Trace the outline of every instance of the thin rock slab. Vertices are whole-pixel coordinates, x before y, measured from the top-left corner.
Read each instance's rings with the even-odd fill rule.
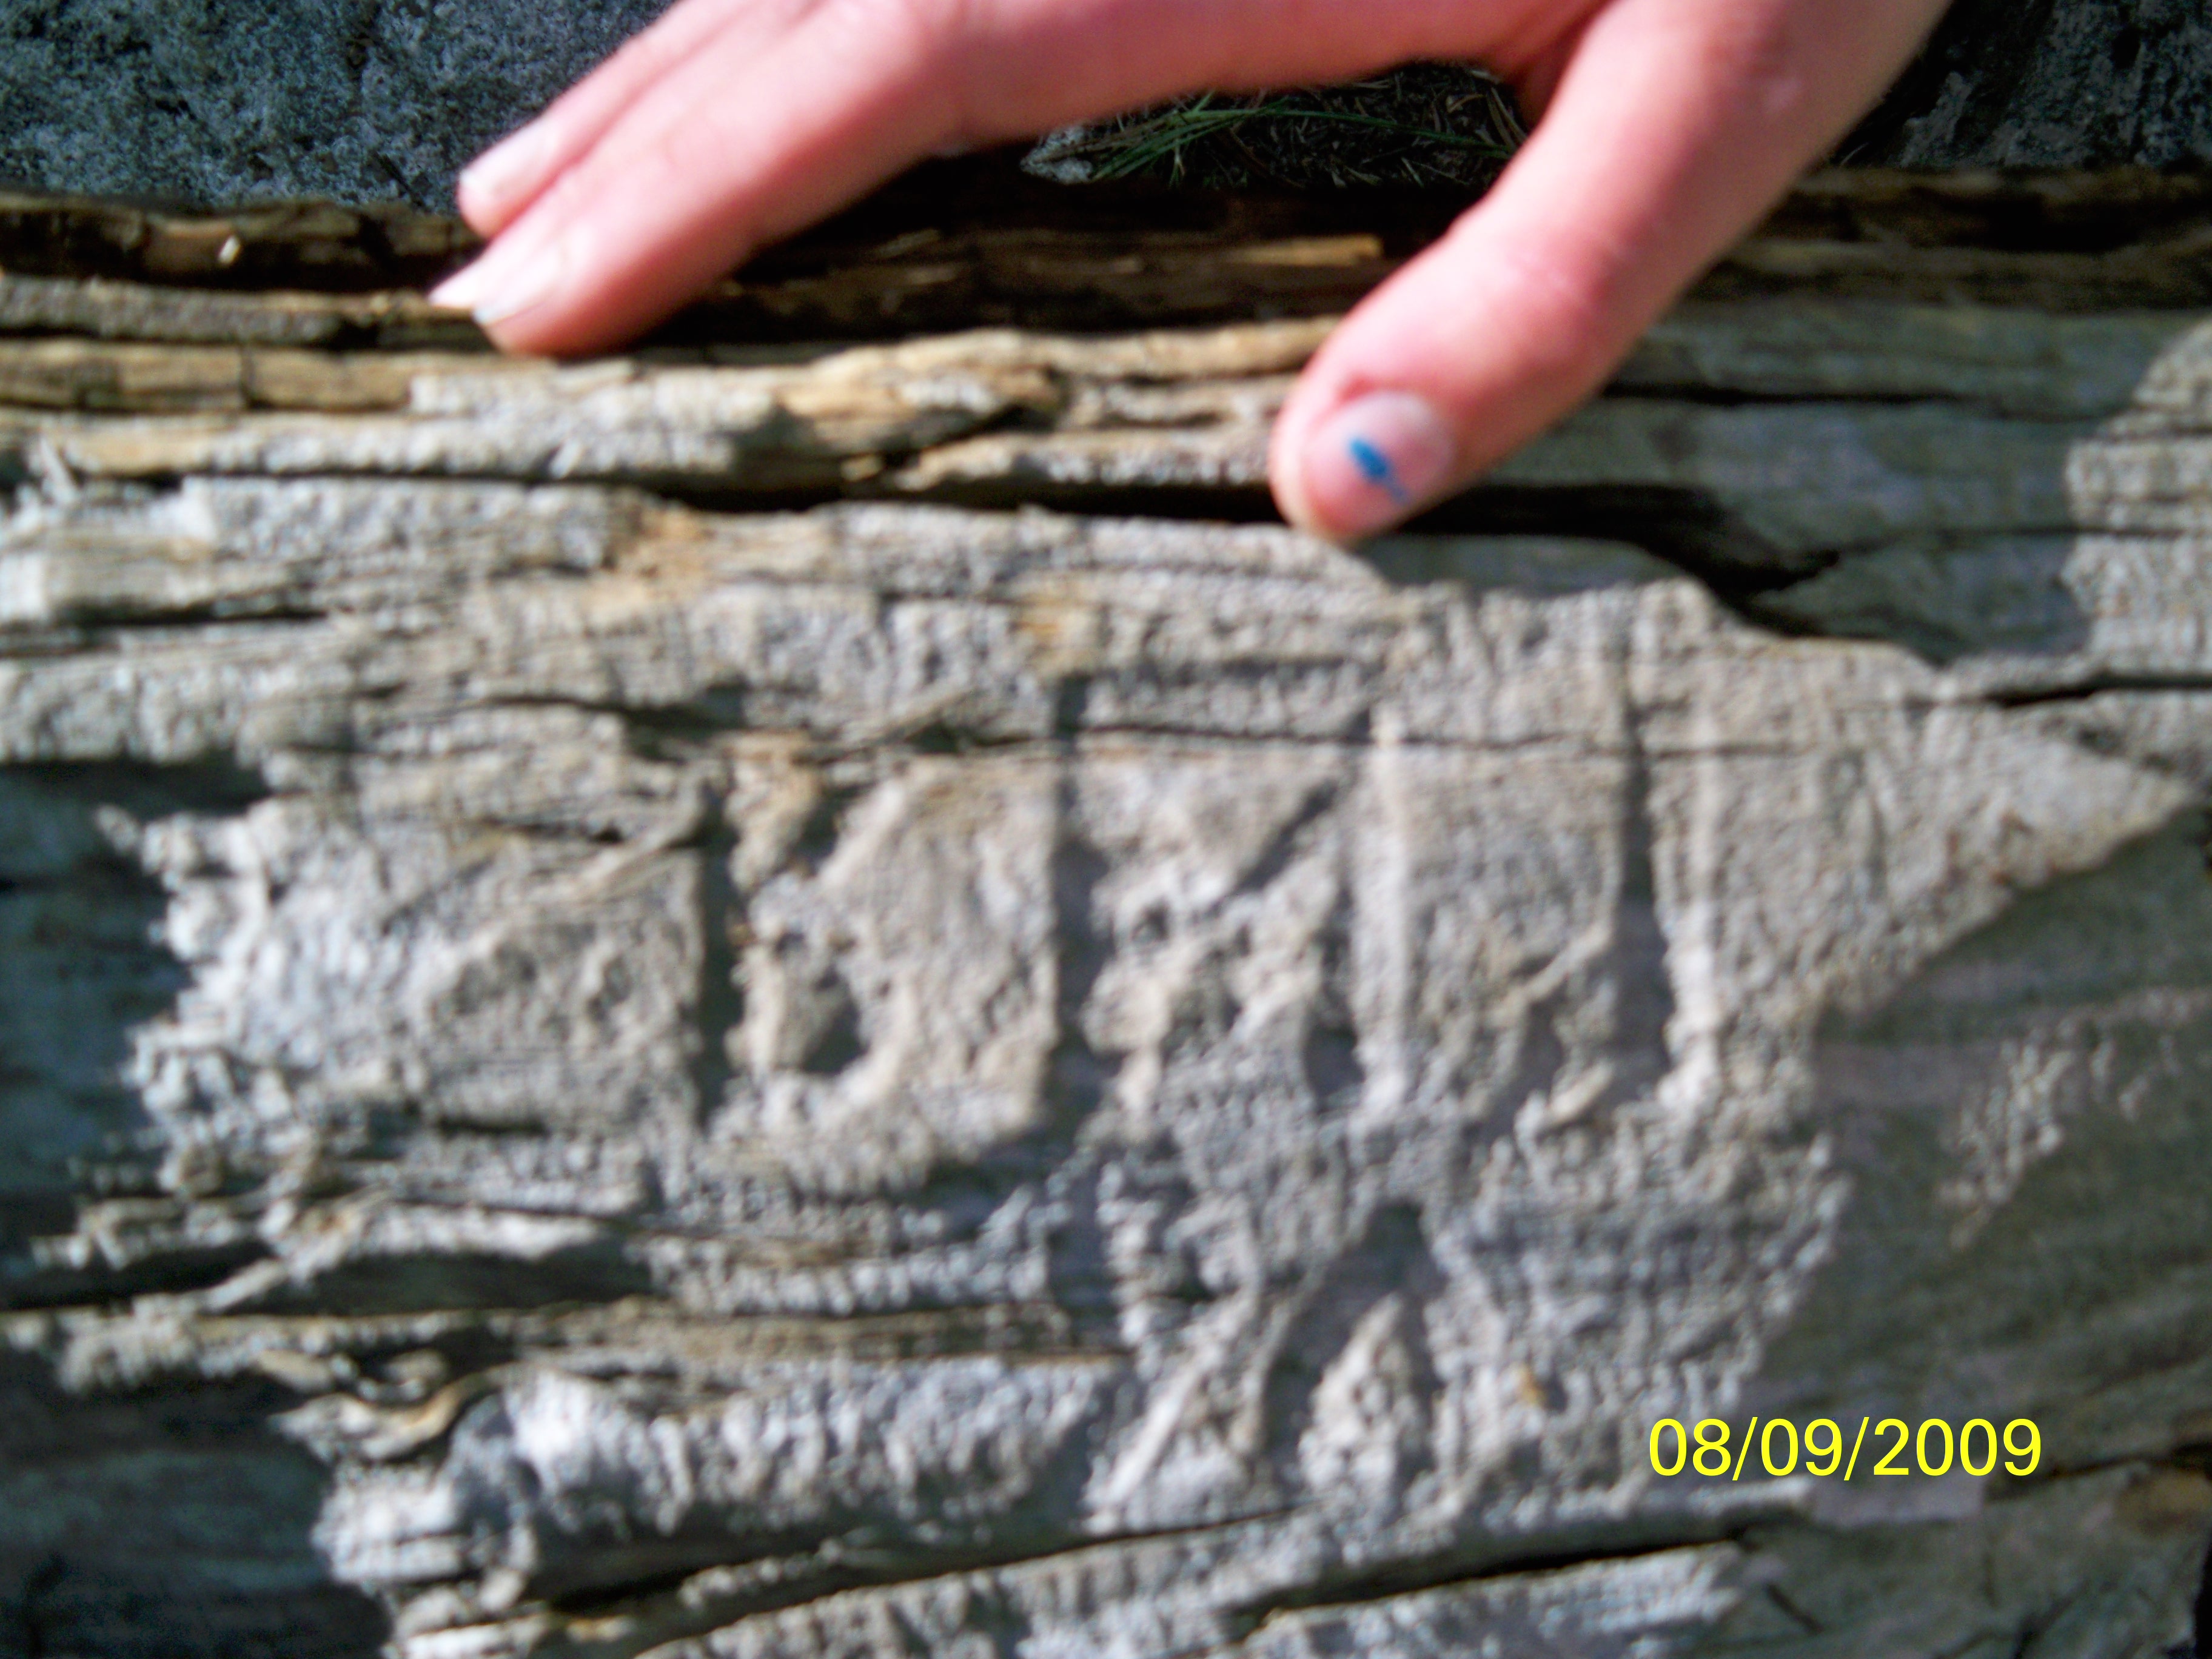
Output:
[[[1256,521],[1265,422],[1325,322],[697,345],[577,368],[497,362],[463,337],[302,337],[276,319],[345,304],[457,329],[404,296],[220,297],[233,321],[178,338],[179,287],[44,289],[112,325],[26,325],[0,351],[15,503],[0,537],[0,1556],[28,1652],[476,1655],[1179,1654],[2154,1654],[2187,1641],[2212,1517],[2204,1099],[2212,979],[2202,416],[2212,373],[2202,310],[1936,303],[1859,275],[1850,293],[1711,290],[1656,331],[1608,396],[1448,514],[1350,553]],[[1658,1477],[1656,1419],[2034,1420],[2032,1477]]]

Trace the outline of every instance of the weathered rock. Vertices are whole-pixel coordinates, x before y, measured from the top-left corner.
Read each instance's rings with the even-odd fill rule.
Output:
[[[185,1655],[2153,1655],[2187,1641],[2212,1519],[2212,910],[2202,811],[2212,780],[2211,317],[2186,215],[2108,264],[2127,310],[2038,308],[2080,252],[1792,235],[1788,228],[2081,220],[2094,189],[1825,183],[1652,337],[1609,395],[1446,514],[1352,555],[1259,522],[1266,419],[1323,325],[1307,319],[1101,337],[1008,328],[896,343],[698,344],[576,368],[500,362],[406,296],[252,295],[7,277],[0,444],[19,492],[0,539],[0,1653]],[[1655,1419],[2037,1422],[2033,1476],[1657,1478]],[[850,315],[858,289],[815,276],[719,301],[689,324]],[[1046,302],[1127,307],[1143,243]],[[1231,242],[1213,251],[1226,289],[1282,267]]]

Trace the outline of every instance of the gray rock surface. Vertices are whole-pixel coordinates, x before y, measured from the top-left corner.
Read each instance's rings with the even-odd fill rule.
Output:
[[[15,0],[0,14],[0,179],[54,190],[152,194],[208,203],[308,195],[446,207],[457,169],[483,144],[520,122],[659,10],[665,0]],[[1856,161],[1917,167],[2156,164],[2212,160],[2212,24],[2194,0],[1962,0],[1931,50],[1845,150]]]
[[[472,154],[538,107],[661,9],[660,0],[14,0],[0,14],[0,177],[48,189],[155,195],[209,203],[317,194],[359,202],[404,198],[424,206],[449,206],[453,177]]]
[[[2021,167],[2205,165],[2212,157],[2212,15],[2196,0],[1958,0],[1929,48],[1843,151],[1856,163],[1919,167]]]
[[[497,361],[406,298],[268,301],[0,277],[0,451],[20,484],[0,540],[0,1654],[785,1656],[2154,1656],[2186,1644],[2212,1523],[2212,904],[2203,815],[2212,781],[2212,315],[2192,307],[2073,313],[1881,296],[1862,263],[1858,291],[1697,300],[1659,329],[1609,396],[1511,465],[1493,497],[1613,512],[1615,538],[1425,528],[1350,553],[1215,510],[1258,491],[1267,421],[1323,322],[1073,337],[1006,329],[884,346],[678,352],[567,368]],[[1648,1437],[1663,1417],[2037,1423],[2033,1476],[1656,1476]]]

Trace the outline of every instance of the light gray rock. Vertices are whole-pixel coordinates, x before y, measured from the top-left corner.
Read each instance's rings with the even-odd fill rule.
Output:
[[[1511,465],[1492,499],[1621,526],[1612,537],[1429,527],[1352,552],[1211,512],[1255,494],[1265,425],[1320,322],[1087,337],[1004,330],[908,343],[553,365],[314,344],[314,317],[428,328],[413,301],[226,298],[224,313],[106,283],[73,291],[81,330],[0,341],[0,448],[19,484],[0,545],[0,1653],[469,1656],[1174,1655],[2164,1655],[2188,1642],[2209,1535],[2212,929],[2203,811],[2212,782],[2211,319],[2195,308],[2080,314],[1879,297],[1699,299],[1659,329],[1607,397]],[[1656,1474],[1656,1420],[2037,1424],[2032,1474],[1877,1477],[1878,1428],[1853,1477]],[[8,276],[0,311],[57,291]]]

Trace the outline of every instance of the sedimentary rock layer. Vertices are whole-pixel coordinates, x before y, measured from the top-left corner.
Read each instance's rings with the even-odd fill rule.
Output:
[[[855,296],[903,294],[924,244],[732,293],[639,356],[574,366],[506,362],[409,295],[160,286],[143,270],[0,278],[0,456],[16,493],[0,540],[0,1651],[54,1655],[2147,1655],[2186,1642],[2209,1532],[2212,908],[2202,811],[2212,776],[2212,332],[2188,213],[2102,260],[2057,244],[2105,208],[2081,181],[1925,191],[1822,185],[1651,337],[1607,396],[1444,514],[1352,552],[1265,523],[1265,423],[1325,320],[1194,325],[1187,288],[1321,272],[1289,313],[1395,256],[1352,227],[1186,229],[1112,257],[1034,241],[1065,296],[1144,319],[1132,283],[1158,270],[1165,325],[1101,331],[1024,325],[888,342]],[[2033,1420],[2042,1450],[2027,1476],[1656,1476],[1656,1419]],[[2008,249],[1844,232],[1913,221],[2060,224]],[[992,266],[1004,228],[952,226],[952,280]],[[287,230],[213,240],[283,270]]]

